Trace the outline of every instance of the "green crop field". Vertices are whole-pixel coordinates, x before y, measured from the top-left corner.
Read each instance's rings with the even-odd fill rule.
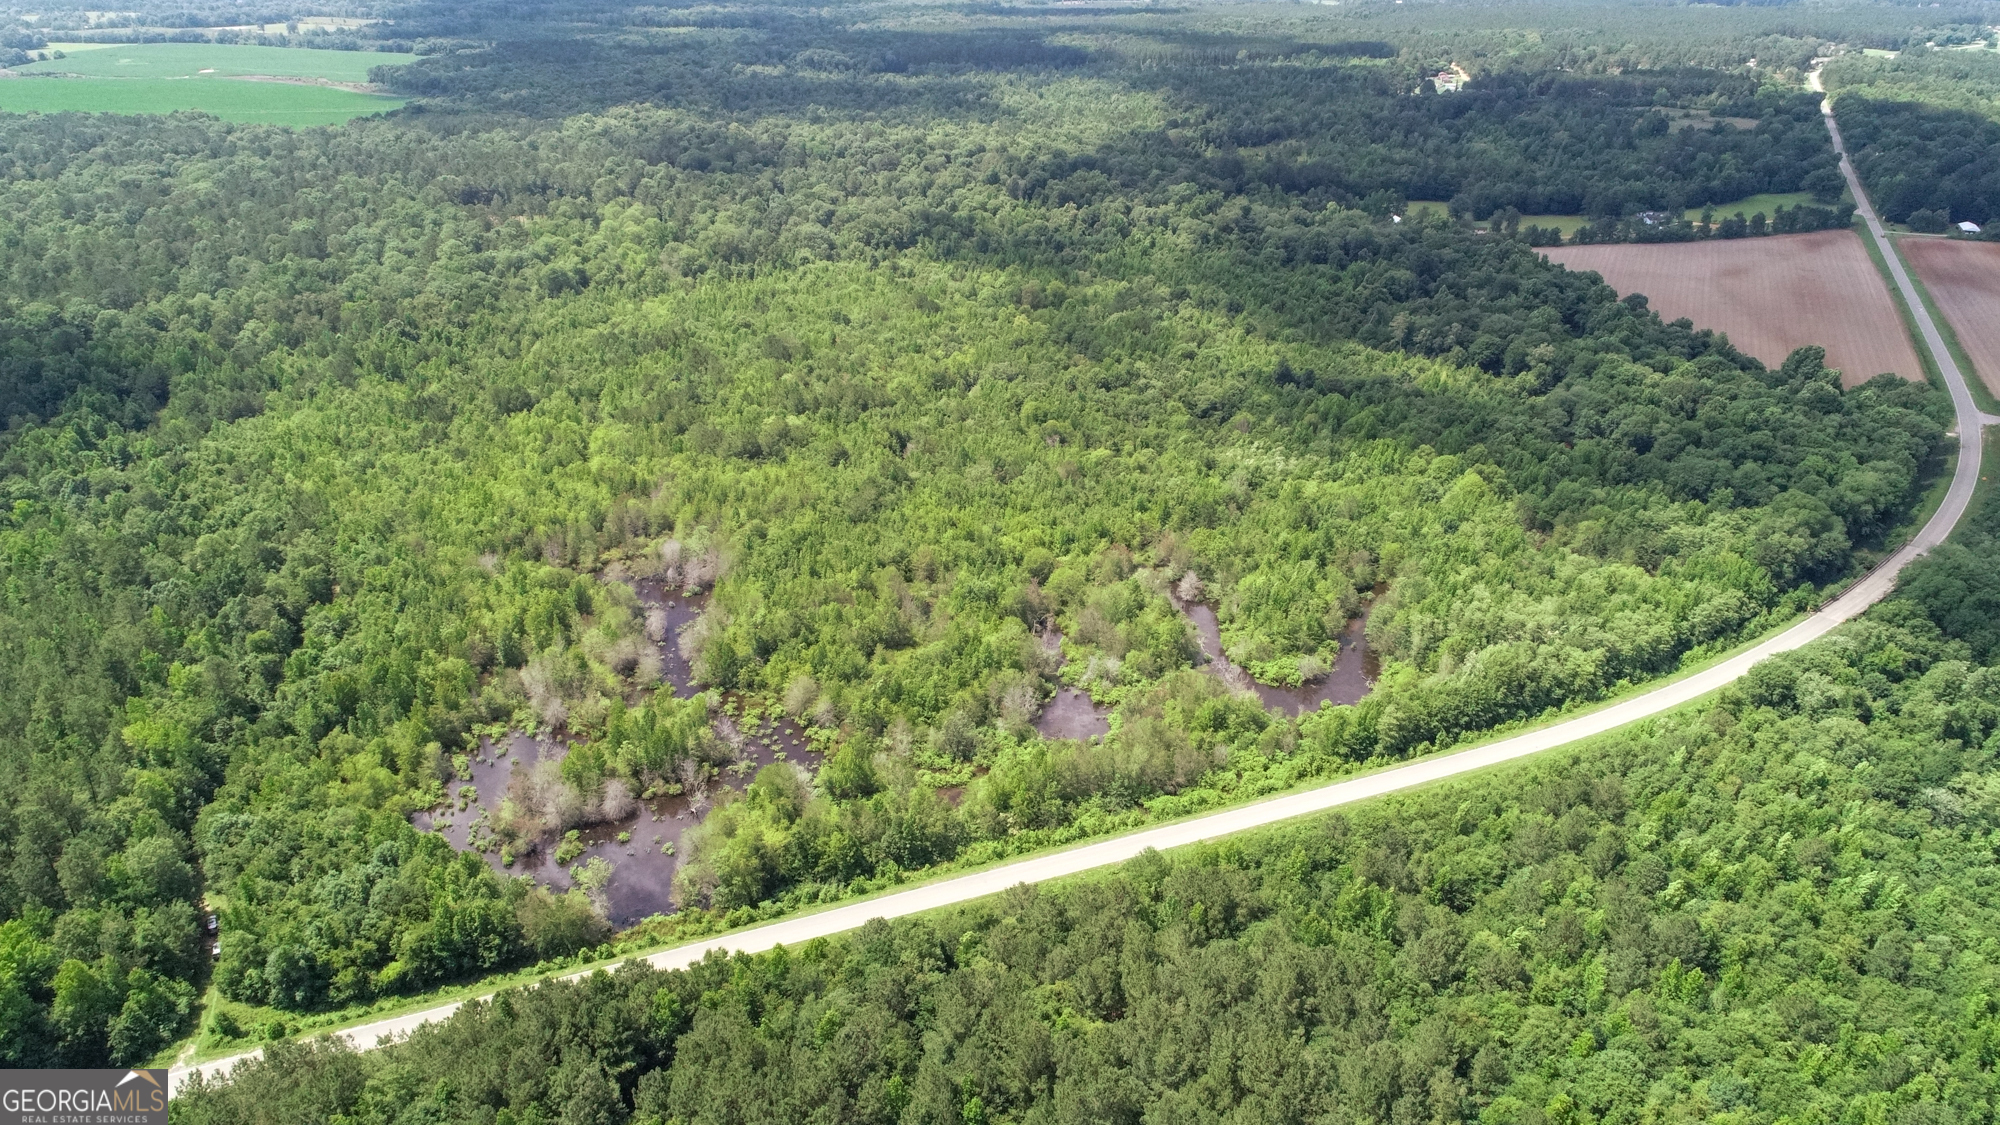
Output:
[[[68,54],[65,58],[32,63],[16,68],[22,74],[69,74],[97,78],[222,78],[248,76],[315,78],[351,83],[367,82],[368,71],[375,66],[407,64],[416,57],[408,54],[195,43],[158,43],[117,46]]]
[[[405,103],[402,99],[319,85],[243,80],[255,76],[361,84],[374,66],[406,64],[415,56],[403,54],[192,43],[113,45],[18,67],[22,80],[0,82],[0,112],[96,112],[146,114],[199,109],[227,120],[305,126],[343,123],[356,117],[391,110]]]
[[[1719,220],[1740,213],[1747,217],[1762,212],[1768,217],[1773,215],[1777,207],[1783,206],[1789,209],[1805,205],[1819,205],[1811,192],[1791,192],[1787,193],[1766,193],[1754,195],[1732,202],[1713,205],[1714,216]],[[1689,221],[1699,221],[1703,211],[1701,207],[1687,208],[1684,214]]]
[[[392,110],[405,103],[402,99],[323,86],[237,80],[70,78],[48,77],[0,81],[0,112],[19,113],[90,112],[124,114],[160,114],[183,110],[199,110],[229,121],[305,126],[339,124],[360,116]]]

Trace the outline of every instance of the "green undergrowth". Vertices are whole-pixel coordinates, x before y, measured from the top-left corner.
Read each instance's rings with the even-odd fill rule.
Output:
[[[894,872],[853,884],[832,897],[817,887],[808,895],[786,894],[775,900],[725,911],[691,908],[649,920],[604,945],[518,971],[358,1007],[302,1015],[274,1008],[233,1003],[211,994],[205,1002],[204,1016],[192,1039],[163,1049],[157,1065],[173,1060],[204,1062],[261,1046],[273,1036],[294,1041],[337,1030],[593,969],[613,969],[625,962],[740,929],[806,915],[1057,851],[1088,840],[1105,838],[1309,790],[1424,760],[1420,757],[1402,760],[1377,759],[1273,789],[1282,779],[1264,776],[1231,790],[1205,789],[1154,800],[1119,823],[1095,825],[1095,830],[1016,836],[1001,844],[919,872]],[[1753,648],[1798,622],[1794,617],[1776,623],[1765,632],[1720,651],[1690,651],[1678,672],[1659,681],[1630,684],[1591,703],[1570,705],[1557,712],[1509,724],[1427,757],[1446,756],[1593,713],[1699,672]],[[241,1035],[217,1034],[214,1014],[225,1010]]]
[[[809,1106],[831,1119],[1093,1120],[1166,1111],[1404,1113],[1489,1122],[1706,1118],[1727,1110],[1751,1121],[1937,1117],[1979,1121],[1994,1099],[2000,911],[1990,878],[2000,811],[1992,735],[2000,720],[2000,681],[1905,601],[1802,651],[1772,660],[1716,699],[1533,762],[1088,875],[753,957],[714,958],[684,973],[629,969],[476,1004],[402,1045],[360,1056],[322,1045],[283,1048],[221,1090],[198,1086],[178,1100],[177,1122],[236,1121],[239,1105],[390,1120],[415,1098],[445,1121],[545,1112],[589,1098],[609,1120],[793,1120]],[[551,1043],[596,1043],[595,1064],[571,1064]],[[400,1086],[409,1072],[450,1081],[450,1096]]]
[[[1810,348],[1774,370],[1545,263],[1525,245],[1382,209],[1446,174],[1482,210],[1585,210],[1580,184],[1629,204],[1799,188],[1827,169],[1812,106],[1732,72],[1499,79],[1474,101],[1416,100],[1375,47],[1229,62],[1175,52],[1167,69],[1029,37],[842,30],[755,10],[745,24],[487,50],[460,44],[388,75],[423,111],[298,132],[198,116],[5,116],[0,135],[0,771],[17,780],[0,803],[0,1047],[9,1066],[132,1062],[183,1033],[210,983],[254,1025],[265,1007],[307,1021],[601,948],[604,905],[509,878],[415,827],[481,736],[506,727],[568,732],[574,749],[494,809],[480,840],[504,854],[627,809],[637,795],[713,783],[729,757],[708,720],[731,703],[814,730],[827,758],[813,777],[774,768],[720,801],[680,852],[680,900],[738,920],[1416,755],[1621,692],[1797,614],[1917,503],[1949,422],[1933,389],[1886,380],[1842,390]],[[1230,660],[1275,675],[1326,662],[1363,602],[1385,674],[1365,703],[1287,720],[1204,676],[1174,598],[1213,605]],[[709,597],[674,647],[721,696],[675,699],[630,579],[652,577]],[[1116,705],[1116,736],[1085,744],[1039,740],[1030,720],[1060,682]],[[1669,129],[1662,102],[1768,118],[1761,136]],[[1435,139],[1433,171],[1390,157],[1411,129]],[[219,960],[203,941],[207,911],[220,915]]]

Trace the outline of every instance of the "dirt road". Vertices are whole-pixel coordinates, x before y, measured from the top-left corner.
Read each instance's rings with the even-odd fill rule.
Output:
[[[849,931],[874,918],[896,918],[991,895],[1015,885],[1052,879],[1126,861],[1149,849],[1169,849],[1236,833],[1475,771],[1574,742],[1680,706],[1729,683],[1769,656],[1799,648],[1867,609],[1892,590],[1899,570],[1945,539],[1969,505],[1980,469],[1980,417],[1964,380],[1915,291],[1849,164],[1829,105],[1827,123],[1859,209],[1890,266],[1895,282],[1917,319],[1924,342],[1945,377],[1957,414],[1961,448],[1954,476],[1942,504],[1908,544],[1834,600],[1803,621],[1730,660],[1592,713],[1483,746],[1437,756],[1321,787],[930,883],[877,898],[784,920],[646,956],[642,960],[658,968],[684,968],[714,951],[751,953]],[[357,1049],[368,1049],[451,1015],[461,1004],[452,1003],[335,1032]],[[196,1072],[217,1077],[258,1051],[172,1070],[172,1085],[177,1088]]]

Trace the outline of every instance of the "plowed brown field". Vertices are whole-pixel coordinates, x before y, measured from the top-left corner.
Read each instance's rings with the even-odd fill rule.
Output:
[[[1897,247],[1916,272],[1938,310],[1942,312],[1984,384],[2000,396],[2000,244],[1914,237],[1899,239]]]
[[[1651,308],[1668,320],[1687,317],[1698,327],[1724,332],[1737,348],[1776,367],[1797,347],[1814,344],[1826,347],[1828,365],[1840,369],[1850,386],[1886,371],[1921,380],[1923,371],[1888,291],[1858,236],[1849,230],[1689,243],[1592,245],[1546,249],[1548,258],[1577,271],[1596,271],[1620,294],[1646,294]]]

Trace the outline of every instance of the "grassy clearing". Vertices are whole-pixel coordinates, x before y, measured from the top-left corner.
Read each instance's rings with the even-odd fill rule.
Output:
[[[1774,214],[1777,207],[1782,206],[1791,209],[1803,205],[1819,205],[1810,192],[1793,192],[1789,193],[1762,193],[1731,202],[1713,205],[1713,211],[1718,220],[1740,213],[1747,217],[1762,211],[1768,218]],[[1699,221],[1704,208],[1700,207],[1687,208],[1683,216],[1689,221]]]
[[[21,113],[87,112],[139,115],[198,110],[228,121],[304,126],[342,124],[354,118],[395,109],[406,103],[403,99],[314,85],[233,80],[120,79],[51,77],[0,81],[0,112]]]
[[[161,43],[117,46],[99,50],[88,50],[62,58],[27,64],[15,69],[24,74],[71,74],[93,78],[187,79],[262,76],[324,79],[332,82],[365,83],[371,67],[408,64],[416,57],[406,54],[192,43]]]
[[[1521,227],[1531,226],[1552,227],[1561,231],[1565,238],[1572,236],[1575,231],[1588,224],[1589,219],[1579,215],[1524,215],[1521,219]],[[1434,201],[1411,201],[1408,205],[1408,213],[1413,216],[1420,215],[1448,216],[1448,204]],[[1474,222],[1474,229],[1490,229],[1490,222]]]
[[[1573,237],[1576,231],[1587,225],[1590,221],[1587,217],[1578,215],[1524,215],[1519,222],[1521,227],[1537,226],[1545,228],[1554,228],[1560,231],[1565,239]],[[1490,227],[1490,223],[1477,225],[1483,227]]]

